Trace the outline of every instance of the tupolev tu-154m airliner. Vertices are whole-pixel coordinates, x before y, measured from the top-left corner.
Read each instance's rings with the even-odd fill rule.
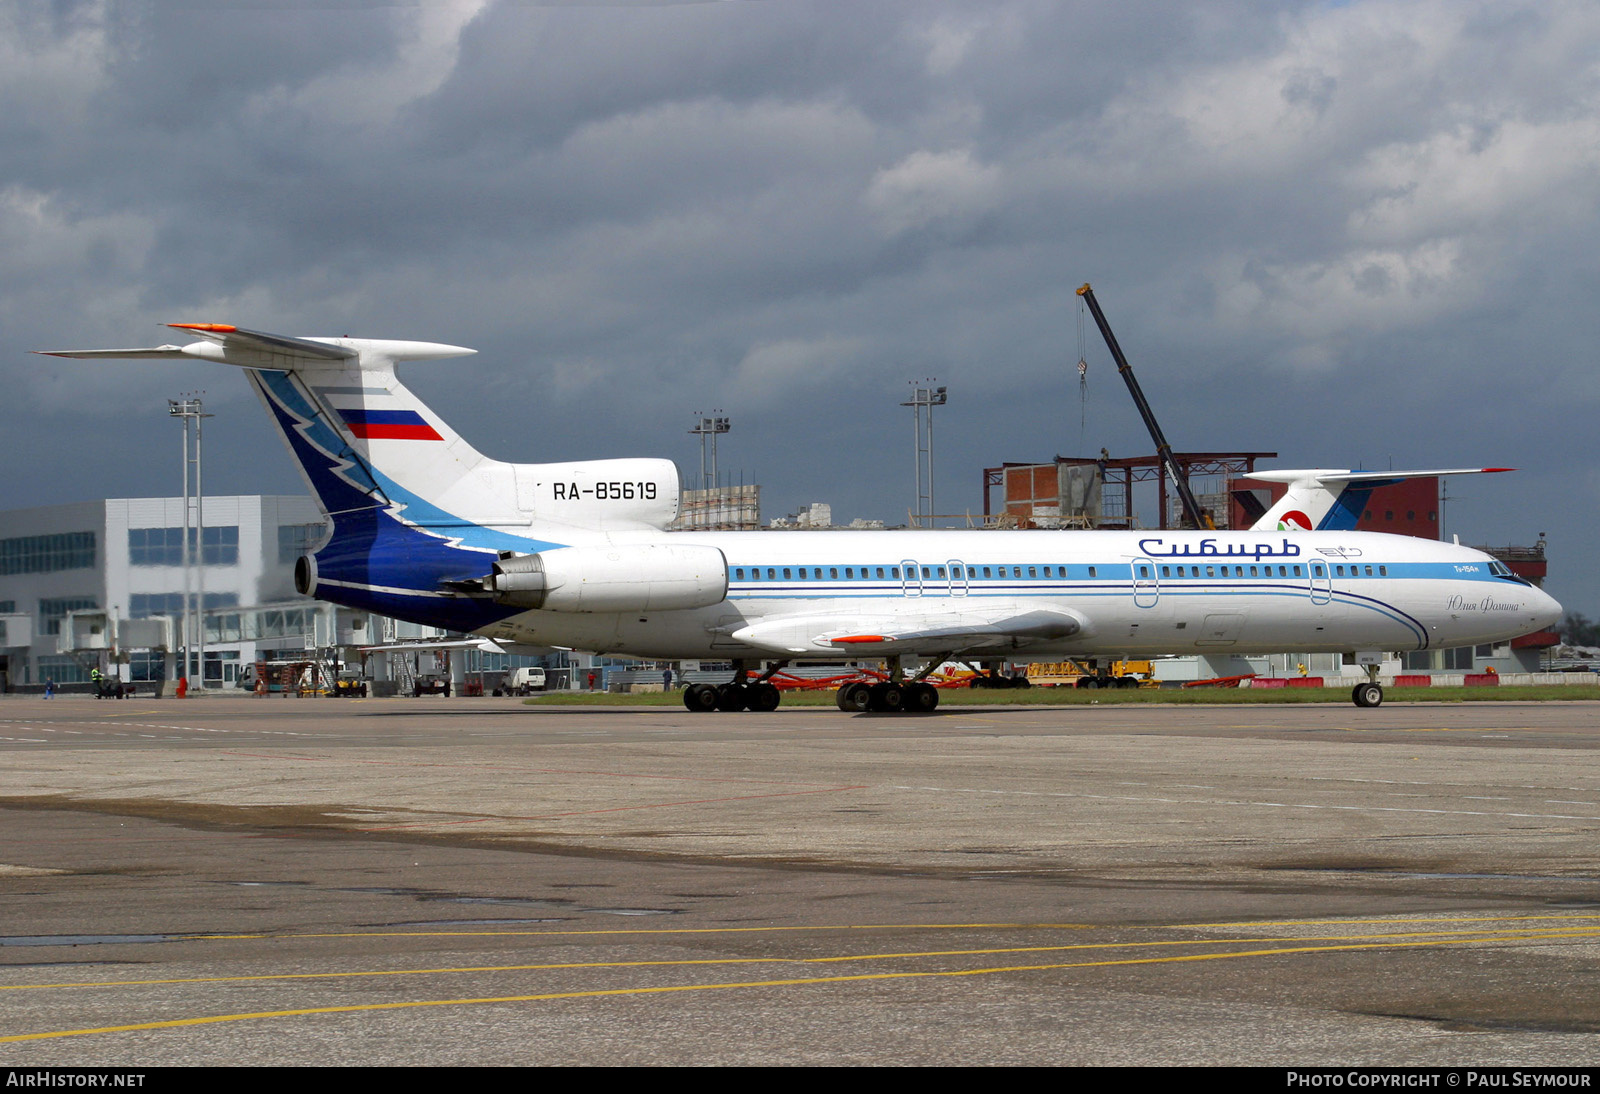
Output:
[[[1409,475],[1466,472],[1275,471],[1253,476],[1288,484],[1284,497],[1247,531],[1009,531],[669,532],[681,489],[672,461],[642,458],[535,464],[509,464],[482,456],[397,380],[399,363],[471,355],[472,349],[424,342],[272,335],[221,324],[171,324],[198,340],[146,349],[45,352],[76,358],[198,358],[242,367],[330,520],[329,538],[295,564],[296,587],[314,598],[518,646],[558,647],[650,659],[730,659],[736,668],[730,682],[686,689],[690,710],[773,710],[781,696],[767,678],[791,662],[883,659],[889,681],[840,689],[838,702],[847,711],[933,710],[939,694],[924,678],[942,661],[987,665],[993,678],[1002,660],[1122,657],[1191,653],[1354,652],[1369,674],[1351,693],[1358,707],[1381,704],[1380,651],[1421,650],[1505,641],[1556,622],[1561,605],[1488,555],[1456,544],[1352,530],[1371,488]]]

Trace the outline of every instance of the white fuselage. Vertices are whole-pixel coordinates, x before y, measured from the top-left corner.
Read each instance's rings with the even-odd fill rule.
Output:
[[[1541,629],[1559,619],[1559,604],[1482,553],[1459,545],[1385,534],[1353,532],[1037,531],[780,532],[658,533],[664,541],[717,547],[727,560],[727,599],[706,608],[650,613],[523,612],[478,631],[498,640],[664,659],[737,658],[840,660],[894,653],[1045,659],[1060,656],[1411,650],[1496,642]],[[1075,621],[1074,633],[1063,637],[972,638],[973,630],[1041,612]]]

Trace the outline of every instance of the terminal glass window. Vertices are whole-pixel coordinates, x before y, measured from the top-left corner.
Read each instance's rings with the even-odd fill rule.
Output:
[[[184,595],[181,591],[172,593],[134,594],[130,595],[129,618],[138,619],[171,615],[181,615],[184,611]],[[237,593],[207,592],[204,598],[204,606],[206,610],[234,607],[239,603]]]
[[[321,523],[310,523],[306,524],[280,525],[277,530],[278,542],[278,561],[280,565],[292,565],[302,556],[311,552],[312,547],[322,539],[326,532],[326,525]]]
[[[134,566],[183,566],[183,529],[179,527],[164,528],[137,528],[128,530],[130,563]],[[206,565],[235,565],[238,561],[239,534],[237,525],[206,527],[199,539],[202,546],[199,561]],[[192,547],[197,542],[196,529],[189,528],[189,540]]]
[[[39,613],[40,633],[46,635],[59,635],[63,619],[68,612],[96,608],[97,604],[94,597],[66,597],[62,598],[40,599],[39,604]]]
[[[164,678],[164,654],[159,651],[133,651],[128,654],[127,679],[134,682],[153,682]]]
[[[291,609],[279,610],[275,609],[259,612],[257,618],[257,632],[261,639],[286,637],[311,633],[314,609]]]
[[[90,680],[88,669],[69,656],[61,655],[42,656],[37,659],[38,675],[40,681],[51,680],[57,684],[78,683],[86,683]]]
[[[0,575],[43,573],[82,568],[93,568],[96,564],[96,533],[91,531],[18,537],[0,540]]]
[[[239,560],[239,528],[235,526],[206,527],[203,531],[203,541],[202,562],[207,565],[236,565]]]
[[[182,528],[129,528],[128,533],[130,564],[134,566],[182,566]]]

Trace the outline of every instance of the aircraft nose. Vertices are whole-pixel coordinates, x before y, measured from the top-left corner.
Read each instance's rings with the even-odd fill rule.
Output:
[[[1540,629],[1549,629],[1554,627],[1562,620],[1564,612],[1561,604],[1542,590],[1538,588],[1534,608]]]

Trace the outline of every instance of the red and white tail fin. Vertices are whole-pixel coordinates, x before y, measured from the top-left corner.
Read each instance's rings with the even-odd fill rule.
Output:
[[[1443,469],[1395,471],[1376,471],[1313,469],[1251,472],[1247,477],[1254,480],[1288,484],[1285,494],[1250,526],[1253,531],[1353,530],[1363,514],[1367,500],[1374,489],[1410,479],[1452,475],[1503,472],[1513,468],[1454,468]]]

